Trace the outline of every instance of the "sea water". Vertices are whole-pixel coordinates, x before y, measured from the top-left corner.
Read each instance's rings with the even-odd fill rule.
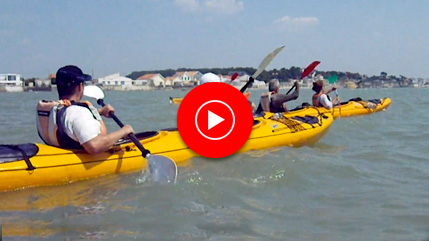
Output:
[[[366,116],[337,119],[327,134],[316,144],[299,148],[280,147],[234,155],[223,159],[192,158],[189,165],[180,168],[176,185],[160,185],[140,181],[140,173],[113,175],[57,186],[32,188],[16,191],[0,193],[0,220],[4,240],[232,240],[429,240],[429,132],[428,123],[429,89],[407,88],[391,89],[339,89],[341,100],[357,97],[368,99],[387,97],[392,99],[392,105],[385,111]],[[166,91],[106,92],[105,103],[109,103],[116,109],[115,113],[125,123],[131,124],[136,132],[175,127],[178,105],[169,104],[169,96],[184,97],[187,91]],[[12,144],[40,142],[35,125],[37,101],[43,99],[57,99],[56,92],[35,92],[31,93],[0,93],[0,144]],[[311,102],[311,90],[301,90],[300,98],[287,104],[290,109],[304,102]],[[252,90],[251,100],[257,102],[261,90]],[[106,120],[107,128],[114,131],[118,128],[112,120]]]

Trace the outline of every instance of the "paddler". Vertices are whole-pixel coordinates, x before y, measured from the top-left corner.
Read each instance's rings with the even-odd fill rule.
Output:
[[[279,93],[280,85],[279,81],[277,79],[273,79],[269,81],[268,90],[270,91],[262,94],[260,103],[256,112],[262,112],[262,111],[275,113],[282,112],[287,112],[288,110],[286,104],[287,101],[296,100],[299,96],[299,85],[297,80],[294,84],[295,88],[293,93],[288,95]]]
[[[251,108],[253,112],[256,108],[255,104],[250,100],[250,96],[251,94],[250,92],[247,92],[243,93],[243,94],[248,101],[248,102],[251,107]]]
[[[101,116],[110,118],[109,112],[114,111],[113,107],[108,105],[98,110],[92,106],[90,102],[81,102],[85,86],[83,82],[92,81],[92,76],[83,73],[81,69],[73,65],[69,65],[60,68],[56,74],[56,82],[60,101],[39,101],[37,108],[38,115],[37,122],[37,127],[39,135],[46,144],[60,147],[68,149],[84,149],[89,153],[93,154],[105,151],[112,147],[114,143],[134,132],[130,125],[126,125],[120,129],[108,134],[104,123]]]
[[[336,90],[336,87],[332,87],[330,91],[325,92],[324,87],[324,83],[321,79],[317,81],[313,82],[313,85],[312,90],[316,92],[312,97],[312,100],[313,106],[318,107],[324,107],[328,109],[332,109],[334,104],[333,102],[338,102],[337,98],[333,101],[331,102],[328,96],[329,93]]]

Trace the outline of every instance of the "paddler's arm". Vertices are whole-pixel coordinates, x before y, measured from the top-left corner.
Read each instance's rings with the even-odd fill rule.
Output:
[[[122,138],[126,137],[130,134],[134,132],[131,126],[129,125],[125,125],[125,126],[120,129],[120,130],[107,134],[103,134],[101,133],[96,137],[82,144],[82,145],[87,152],[91,154],[94,154],[109,150],[113,145],[115,142]]]
[[[126,125],[119,130],[108,134],[107,133],[103,122],[101,122],[101,133],[96,137],[87,142],[82,144],[82,145],[88,153],[94,154],[106,151],[112,147],[114,143],[118,141],[119,139],[127,137],[130,134],[134,132],[130,125]],[[109,104],[99,109],[99,114],[105,117],[111,118],[109,112],[114,112],[114,108]],[[104,126],[104,131],[102,130]]]
[[[296,80],[294,84],[295,86],[295,90],[293,94],[292,95],[292,96],[294,100],[298,98],[299,96],[299,91],[300,87],[299,86],[299,82],[297,81]]]
[[[328,94],[331,93],[331,92],[336,90],[336,87],[332,87],[331,90],[328,91],[324,94]]]
[[[111,118],[109,113],[112,112],[114,112],[114,108],[109,104],[106,105],[98,110],[99,114],[102,116],[104,116],[108,118]]]
[[[292,100],[296,100],[299,96],[299,85],[296,81],[294,85],[296,86],[295,91],[291,94],[288,95],[284,94],[277,94],[272,97],[272,101],[274,105],[279,106],[280,106],[284,103]]]

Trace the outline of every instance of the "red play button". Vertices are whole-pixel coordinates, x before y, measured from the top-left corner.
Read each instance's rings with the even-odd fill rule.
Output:
[[[195,88],[185,96],[179,108],[177,119],[177,123],[180,135],[187,146],[195,152],[203,156],[214,158],[224,157],[234,153],[242,147],[247,140],[252,129],[253,119],[251,108],[247,100],[240,91],[229,85],[222,83],[206,83]]]
[[[201,105],[195,115],[195,125],[199,133],[204,137],[211,140],[219,140],[224,138],[228,136],[232,131],[235,125],[235,118],[233,110],[226,103],[219,100],[210,100]],[[207,114],[204,113],[207,112]]]

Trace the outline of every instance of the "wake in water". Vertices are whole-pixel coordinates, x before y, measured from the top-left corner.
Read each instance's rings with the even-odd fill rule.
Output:
[[[136,184],[140,185],[143,184],[148,184],[153,183],[153,180],[151,175],[149,171],[147,170],[142,170],[142,172],[140,174],[136,179]]]

